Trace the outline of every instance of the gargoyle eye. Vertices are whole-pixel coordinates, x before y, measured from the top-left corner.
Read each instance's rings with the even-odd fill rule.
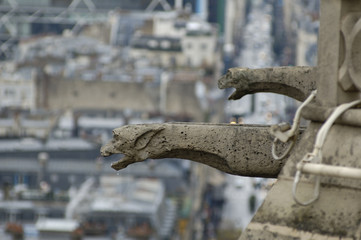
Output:
[[[229,68],[226,74],[226,77],[232,78],[233,74],[233,73]]]
[[[113,133],[113,137],[117,137],[118,135],[118,133],[114,130],[111,132]]]

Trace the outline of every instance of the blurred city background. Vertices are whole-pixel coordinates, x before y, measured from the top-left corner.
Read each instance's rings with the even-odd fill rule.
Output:
[[[99,152],[100,146],[111,139],[113,129],[127,124],[177,122],[188,122],[272,124],[284,121],[291,122],[298,102],[283,96],[265,93],[246,96],[240,100],[231,102],[226,99],[233,90],[218,90],[217,81],[229,68],[237,66],[255,68],[302,65],[313,66],[317,61],[317,38],[319,23],[319,2],[309,0],[105,0],[0,0],[0,235],[0,239],[44,240],[49,239],[119,240],[142,239],[236,239],[250,221],[275,179],[253,179],[225,174],[209,167],[180,159],[150,160],[130,166],[118,172],[110,168],[110,163],[120,156],[101,158]]]

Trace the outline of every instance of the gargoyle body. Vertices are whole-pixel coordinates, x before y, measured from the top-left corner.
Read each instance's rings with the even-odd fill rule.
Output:
[[[246,176],[261,177],[277,177],[285,161],[277,161],[272,158],[271,153],[271,146],[273,138],[269,133],[267,126],[218,124],[170,123],[165,123],[163,124],[151,124],[129,125],[118,128],[113,131],[113,139],[101,148],[101,152],[102,156],[107,156],[118,153],[124,154],[124,157],[117,162],[113,163],[112,167],[117,170],[127,167],[130,164],[148,159],[179,158],[191,160],[205,164],[231,174]]]
[[[237,100],[248,94],[263,92],[270,92],[285,95],[300,101],[304,101],[311,92],[311,91],[316,89],[316,81],[317,67],[276,67],[274,68],[263,68],[259,69],[241,68],[230,68],[227,73],[218,80],[218,87],[221,89],[230,88],[234,88],[237,90],[228,98],[231,100]]]

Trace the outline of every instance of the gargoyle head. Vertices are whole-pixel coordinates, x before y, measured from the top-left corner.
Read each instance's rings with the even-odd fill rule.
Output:
[[[100,151],[102,156],[106,157],[114,154],[121,153],[125,155],[117,162],[113,163],[112,166],[115,170],[119,170],[124,168],[133,163],[143,161],[149,157],[148,152],[144,150],[155,135],[162,131],[164,127],[154,124],[150,125],[145,125],[142,124],[138,125],[129,125],[114,129],[113,132],[113,136],[112,140],[102,147]]]
[[[247,94],[249,86],[250,77],[250,73],[249,68],[230,68],[225,75],[222,76],[218,81],[218,87],[221,89],[230,88],[234,88],[236,89],[228,99],[231,100],[235,100],[239,99],[245,95]]]

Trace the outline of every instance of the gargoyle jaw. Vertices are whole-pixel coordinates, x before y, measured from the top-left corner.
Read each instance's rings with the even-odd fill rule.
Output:
[[[230,72],[220,78],[218,81],[218,88],[221,89],[231,88],[238,83],[234,83],[227,81],[230,78],[231,72]],[[247,95],[247,91],[240,91],[236,89],[235,90],[228,98],[228,100],[236,100],[241,98],[246,95]],[[247,88],[241,88],[245,90]]]
[[[117,171],[125,168],[130,164],[134,163],[135,162],[132,157],[125,156],[118,160],[118,161],[111,164],[111,167]],[[108,157],[114,154],[117,154],[121,152],[117,151],[116,151],[114,146],[112,142],[109,142],[109,143],[103,146],[100,151],[102,157]]]
[[[133,157],[124,156],[124,157],[117,161],[118,162],[113,162],[111,165],[112,168],[118,171],[125,168],[129,165],[136,162]]]
[[[228,100],[236,100],[240,99],[244,96],[248,94],[249,93],[245,92],[236,90],[228,97]]]

